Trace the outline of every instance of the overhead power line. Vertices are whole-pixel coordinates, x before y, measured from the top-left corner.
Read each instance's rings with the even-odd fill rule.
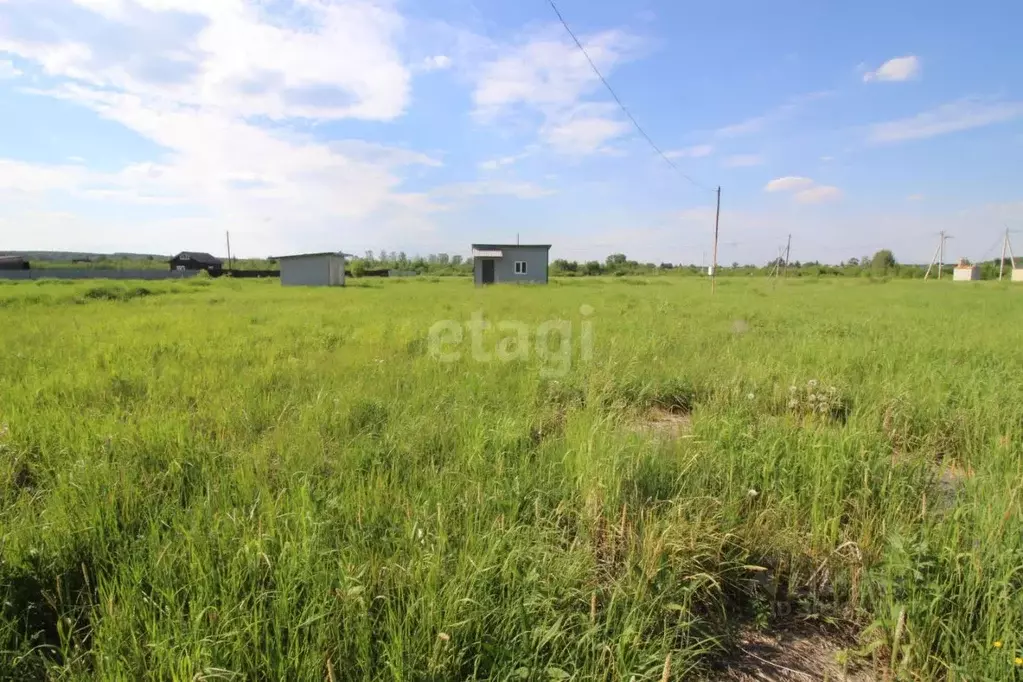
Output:
[[[553,0],[547,0],[564,28],[586,59],[592,69],[616,102],[640,134],[666,163],[680,175],[695,186],[710,192],[718,191],[707,186],[697,181],[687,174],[665,154],[647,133],[624,104],[598,68],[579,39],[569,26]]]

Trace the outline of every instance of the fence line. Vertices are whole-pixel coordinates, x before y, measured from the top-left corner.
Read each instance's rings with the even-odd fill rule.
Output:
[[[0,270],[0,279],[26,281],[48,279],[124,279],[147,280],[187,279],[197,276],[199,271],[177,271],[140,269],[106,270],[78,268],[45,268],[25,270]]]

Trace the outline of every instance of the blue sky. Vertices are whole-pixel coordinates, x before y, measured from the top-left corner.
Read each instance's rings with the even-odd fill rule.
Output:
[[[0,248],[163,252],[207,250],[222,254],[227,229],[238,254],[253,256],[325,249],[467,253],[471,242],[550,242],[555,257],[587,260],[620,251],[642,261],[702,262],[709,257],[713,228],[713,187],[722,186],[721,262],[763,263],[773,258],[791,232],[794,259],[835,262],[888,247],[903,261],[927,261],[943,228],[954,235],[949,256],[994,257],[1004,228],[1023,230],[1023,53],[1015,32],[1023,23],[1023,5],[1017,2],[890,2],[828,3],[750,0],[713,2],[561,0],[559,8],[612,85],[653,139],[700,187],[679,176],[637,135],[543,0],[405,0],[0,0]]]

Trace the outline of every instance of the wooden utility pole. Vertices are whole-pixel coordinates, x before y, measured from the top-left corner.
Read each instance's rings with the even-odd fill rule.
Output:
[[[228,259],[228,263],[229,269],[233,269],[233,262],[231,252],[230,235],[229,230],[226,234],[227,244]]]
[[[789,234],[785,252],[784,265],[782,273],[782,277],[785,277],[787,274],[787,269],[789,262],[790,256],[791,238],[791,234]]]
[[[999,276],[998,280],[1002,282],[1003,276],[1004,268],[1007,246],[1008,246],[1009,234],[1008,229],[1006,229],[1004,237],[1000,262]]]
[[[944,261],[944,249],[946,237],[944,230],[940,234],[939,257],[939,261],[938,280],[941,280]]]
[[[769,276],[773,281],[773,285],[777,286],[778,276],[780,272],[783,259],[784,248],[779,246],[777,256],[773,262],[774,264]]]
[[[712,294],[715,292],[716,288],[717,263],[718,251],[719,225],[720,212],[721,194],[721,188],[719,185],[716,191],[717,200],[716,205],[715,229],[714,236],[713,255],[711,276],[712,284]]]
[[[939,280],[941,277],[941,270],[943,269],[944,253],[944,249],[945,241],[951,237],[946,235],[946,234],[943,230],[940,234],[940,239],[939,244],[925,274],[924,280],[927,280],[936,261],[939,263],[938,278]]]

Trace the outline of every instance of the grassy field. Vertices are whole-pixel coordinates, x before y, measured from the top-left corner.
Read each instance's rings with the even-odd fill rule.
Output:
[[[1023,347],[1019,342],[1023,287],[925,282],[723,280],[712,298],[704,280],[586,278],[533,287],[474,288],[467,281],[356,281],[343,290],[287,290],[269,281],[0,284],[0,678],[23,680],[603,680],[722,679],[748,647],[750,633],[811,629],[820,642],[842,643],[833,664],[893,680],[1023,680],[1023,466]],[[546,334],[555,318],[569,322],[573,334],[515,352],[503,322],[519,321],[531,336]],[[457,344],[453,325],[471,323],[475,312],[494,324]]]

